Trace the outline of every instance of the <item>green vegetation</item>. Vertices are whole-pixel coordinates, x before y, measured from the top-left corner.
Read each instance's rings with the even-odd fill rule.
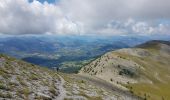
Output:
[[[60,69],[61,72],[70,73],[78,73],[78,72],[82,67],[86,65],[93,60],[91,59],[87,60],[77,61],[68,61],[61,64]]]
[[[0,89],[4,90],[8,90],[8,88],[2,83],[0,83]]]
[[[169,93],[170,95],[170,85],[168,84],[161,84],[163,83],[156,84],[140,83],[136,84],[132,84],[128,85],[128,88],[131,87],[130,91],[134,92],[134,94],[147,99],[148,100],[162,100],[163,97],[165,100],[169,100],[170,96]]]
[[[10,92],[5,93],[7,94],[3,93],[0,92],[0,97],[5,98],[12,98],[12,94],[8,93]]]
[[[1,68],[0,73],[1,76],[7,79],[11,77],[11,75],[9,75],[7,71],[3,68]]]
[[[46,91],[49,93],[50,93],[55,96],[57,95],[57,92],[54,92],[58,89],[53,86],[55,85],[50,84],[48,84],[52,82],[54,84],[55,81],[57,83],[57,81],[58,77],[55,72],[50,70],[46,68],[44,68],[31,64],[18,60],[16,60],[7,56],[3,55],[4,56],[0,56],[0,60],[2,60],[0,63],[1,64],[0,69],[0,75],[2,79],[1,81],[0,79],[0,90],[2,90],[3,92],[0,91],[0,99],[3,98],[12,98],[14,97],[18,99],[26,99],[28,100],[31,93],[35,94],[38,90],[42,91],[44,91],[43,88],[42,89],[42,90],[39,88],[46,86],[50,87],[48,88],[50,89]],[[44,82],[46,82],[46,84],[40,84]],[[54,79],[53,82],[51,79],[55,78]]]
[[[119,75],[127,75],[131,77],[132,77],[136,74],[135,73],[128,69],[121,69],[121,71],[119,71]]]
[[[133,88],[129,91],[132,91],[134,94],[144,98],[146,100],[169,100],[170,98],[170,79],[166,76],[170,75],[169,70],[170,58],[167,58],[161,57],[158,61],[156,60],[151,56],[143,58],[131,57],[131,59],[132,59],[141,65],[145,68],[145,70],[144,72],[141,68],[140,71],[140,73],[144,75],[145,77],[149,77],[147,78],[153,82],[151,83],[143,83],[129,84],[128,86]],[[151,52],[155,55],[157,55],[159,51],[158,47],[155,49],[152,48],[154,47],[150,47],[149,50]],[[167,64],[163,64],[159,62],[167,62]]]
[[[35,74],[31,74],[30,79],[33,80],[38,80],[38,76]]]
[[[145,100],[170,100],[170,77],[170,67],[169,69],[170,61],[170,56],[165,51],[160,51],[162,47],[156,46],[151,47],[153,48],[145,48],[149,56],[142,54],[146,52],[140,52],[140,49],[136,54],[117,52],[111,52],[112,56],[106,55],[108,56],[98,58],[93,62],[89,64],[92,60],[85,60],[77,62],[78,61],[69,61],[62,63],[63,68],[60,70],[63,71],[70,70],[67,72],[77,72],[84,65],[90,66],[88,68],[84,68],[83,71],[90,73],[90,75],[103,75],[100,73],[105,73],[109,72],[107,81],[111,83],[117,83],[117,85],[121,85],[127,87],[132,94],[141,97]],[[0,80],[0,90],[5,91],[0,93],[0,97],[5,98],[9,98],[16,97],[24,99],[28,99],[31,94],[35,94],[35,98],[40,99],[47,97],[54,98],[59,94],[58,87],[55,85],[60,84],[62,79],[59,78],[59,73],[63,77],[65,81],[64,86],[66,90],[72,92],[66,93],[70,96],[78,95],[86,98],[89,100],[102,100],[103,95],[103,91],[90,84],[87,80],[78,78],[73,74],[65,74],[49,70],[46,68],[42,68],[32,64],[27,63],[22,61],[16,60],[7,56],[2,55],[1,58],[2,61],[0,69],[0,73],[2,80]],[[113,77],[112,75],[116,73],[120,77],[120,81]],[[121,80],[124,78],[129,79],[128,82],[125,79],[125,85]],[[95,92],[91,96],[86,92]],[[132,82],[131,83],[131,79],[136,81]],[[109,68],[106,71],[105,68]],[[65,98],[66,100],[70,98]],[[97,67],[100,66],[100,68]]]
[[[113,81],[112,77],[110,80],[111,81]]]
[[[131,93],[143,98],[145,100],[170,100],[170,66],[169,68],[170,62],[170,47],[168,46],[170,43],[168,42],[161,44],[163,42],[155,41],[151,41],[150,43],[146,43],[142,45],[136,46],[139,48],[135,48],[123,49],[119,51],[113,51],[109,53],[106,53],[109,55],[103,55],[101,61],[101,62],[105,63],[105,65],[99,64],[94,64],[98,62],[98,60],[96,60],[81,70],[85,73],[89,73],[91,75],[95,75],[94,73],[99,70],[104,70],[99,73],[100,78],[102,77],[101,74],[104,75],[104,74],[113,75],[113,77],[116,72],[115,78],[117,74],[121,77],[123,77],[129,79],[129,81],[123,84],[117,80],[116,81],[122,85],[128,88]],[[113,79],[110,76],[107,80],[105,76],[103,79],[112,83]],[[112,73],[109,73],[108,69],[109,70],[113,70]],[[131,83],[131,79],[136,81],[138,83],[136,83],[132,81]],[[167,45],[165,47],[165,44],[169,44]],[[124,77],[124,76],[128,76],[129,77]],[[107,73],[103,72],[107,71]],[[97,66],[98,68],[95,67]]]
[[[18,92],[22,94],[27,97],[28,97],[28,96],[31,92],[29,88],[24,88],[18,91]]]
[[[58,95],[56,91],[55,87],[51,86],[49,89],[49,90],[52,94],[57,96]]]
[[[17,79],[22,86],[27,86],[26,82],[18,76]]]

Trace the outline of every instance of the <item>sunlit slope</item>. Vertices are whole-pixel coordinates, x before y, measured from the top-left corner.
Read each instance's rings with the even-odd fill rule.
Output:
[[[143,44],[135,47],[134,48],[122,49],[115,51],[109,52],[100,57],[84,67],[80,70],[80,74],[90,74],[105,80],[121,88],[127,87],[131,92],[141,97],[153,100],[166,100],[170,99],[170,42],[166,41],[150,41],[148,42]]]
[[[55,99],[60,93],[59,88],[59,84],[61,84],[61,81],[57,74],[45,68],[41,68],[41,67],[18,60],[15,59],[8,56],[2,55],[0,55],[0,99],[11,100],[11,99],[16,100],[24,100],[43,99],[47,99],[49,100],[51,98]]]
[[[108,89],[109,84],[105,85],[102,85],[102,82],[103,81],[93,80],[93,78],[86,78],[78,75],[70,74],[66,74],[59,72],[53,71],[46,68],[41,67],[19,60],[10,57],[5,55],[0,55],[0,100],[112,100],[110,99],[119,100],[139,100],[140,98],[136,96],[129,93],[124,93],[124,91],[114,91],[109,87]],[[97,82],[101,82],[100,84],[94,84]]]

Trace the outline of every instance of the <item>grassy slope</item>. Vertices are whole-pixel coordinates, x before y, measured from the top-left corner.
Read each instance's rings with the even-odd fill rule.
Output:
[[[165,53],[163,52],[165,51],[161,51],[161,45],[163,44],[169,45],[169,42],[155,41],[151,41],[151,42],[135,47],[137,48],[141,48],[145,50],[151,54],[151,55],[139,57],[140,56],[135,56],[128,53],[118,52],[113,52],[114,55],[118,55],[125,59],[133,61],[143,67],[143,70],[142,68],[138,68],[139,77],[136,79],[134,79],[138,81],[138,83],[133,83],[122,84],[122,85],[127,87],[133,93],[145,99],[150,100],[170,100],[170,61],[170,57],[169,53],[162,54],[161,52]],[[90,67],[86,65],[84,69],[95,67],[94,68],[90,70],[94,70],[96,67],[97,66],[99,67],[100,65],[90,65]],[[145,77],[145,78],[141,82],[140,77]],[[108,67],[110,68],[112,67],[106,66],[104,67]],[[86,71],[85,73],[90,73]],[[98,62],[97,59],[96,62]],[[146,77],[147,80],[145,80]],[[148,81],[149,79],[149,83]],[[82,70],[83,72],[83,69]],[[91,71],[90,72],[91,74]]]
[[[35,100],[33,99],[40,100],[50,100],[52,99],[57,100],[58,96],[62,93],[67,93],[62,98],[65,100],[81,99],[96,100],[103,100],[113,98],[118,95],[109,91],[100,87],[90,83],[87,81],[80,78],[76,78],[76,76],[72,74],[57,73],[54,71],[28,63],[3,55],[0,54],[0,100],[3,99],[25,100]],[[62,82],[63,78],[64,79],[64,83]],[[63,89],[65,90],[61,90],[61,86]],[[61,83],[63,83],[64,84],[62,86]]]
[[[38,92],[42,93],[40,92],[46,91],[45,95],[54,96],[54,98],[58,95],[58,91],[57,88],[58,88],[55,84],[59,82],[59,78],[57,74],[52,71],[45,68],[39,67],[32,64],[27,63],[4,55],[0,55],[0,95],[0,99],[4,98],[17,99],[30,99],[34,98],[38,99],[42,99],[44,98],[40,96],[42,95],[38,95]]]
[[[143,71],[140,72],[148,78],[154,83],[151,84],[147,83],[143,83],[129,84],[128,86],[133,88],[131,89],[135,94],[148,99],[153,100],[169,100],[170,98],[170,76],[170,69],[169,67],[170,63],[168,64],[164,64],[163,61],[170,62],[170,58],[161,57],[159,54],[160,59],[159,60],[155,60],[151,58],[153,57],[147,57],[140,59],[142,58],[134,57],[129,57],[133,60],[144,67],[146,69],[143,73]],[[156,54],[154,55],[157,55],[159,51],[153,48],[146,48],[151,52]],[[159,74],[155,76],[155,73],[157,73]]]

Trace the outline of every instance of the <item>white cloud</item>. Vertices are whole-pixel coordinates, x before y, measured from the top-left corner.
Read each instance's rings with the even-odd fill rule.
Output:
[[[118,21],[118,20],[115,21],[113,20],[107,24],[104,28],[102,28],[95,33],[100,33],[100,34],[102,33],[112,35],[121,35],[136,34],[150,35],[155,34],[169,34],[170,32],[170,24],[158,24],[154,22],[153,24],[153,22],[139,21],[135,20],[130,18],[130,19],[122,21]]]
[[[156,22],[161,19],[169,22],[170,18],[170,12],[169,14],[170,4],[170,0],[61,0],[55,4],[47,3],[48,2],[40,3],[39,1],[35,0],[31,3],[26,0],[0,0],[0,33],[7,34],[46,34],[44,33],[51,34],[93,34],[91,33],[98,34],[112,34],[116,35],[123,34],[156,34],[160,33],[165,34],[170,34],[170,23],[166,23]]]
[[[31,3],[25,0],[0,0],[0,23],[0,32],[6,34],[35,34],[52,33],[63,34],[76,33],[79,31],[77,30],[79,26],[77,25],[67,18],[66,17],[59,6],[53,4],[49,4],[46,2],[43,4],[35,0]]]

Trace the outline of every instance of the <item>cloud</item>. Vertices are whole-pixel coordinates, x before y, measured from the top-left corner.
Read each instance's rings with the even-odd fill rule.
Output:
[[[149,31],[144,31],[139,27],[141,26],[145,28],[151,27],[149,28],[150,32],[154,26],[153,31],[157,31],[154,29],[162,22],[158,23],[157,24],[157,20],[163,19],[164,20],[170,20],[170,13],[168,13],[170,8],[170,1],[166,0],[62,0],[61,5],[62,8],[72,20],[78,21],[83,23],[84,27],[84,30],[88,33],[96,32],[103,33],[101,32],[112,34],[120,34],[130,32],[129,34],[134,33],[141,33],[147,32]],[[132,25],[128,25],[128,27],[123,26],[125,22],[126,24],[128,19],[130,18],[136,22],[130,24],[136,24],[136,26]],[[114,23],[114,27],[110,28],[111,27],[107,28],[106,26],[113,21],[118,23]],[[144,23],[149,26],[142,26],[141,22],[145,22]],[[134,30],[130,30],[133,28],[134,26]],[[159,32],[155,32],[153,33],[157,33]],[[145,30],[149,30],[148,29],[145,29]]]
[[[6,34],[36,34],[53,33],[62,34],[60,33],[66,34],[77,33],[78,31],[78,25],[77,25],[67,18],[65,16],[61,10],[61,9],[59,6],[45,2],[43,4],[38,1],[34,0],[33,2],[29,3],[28,1],[24,0],[0,0],[0,23],[0,32]]]
[[[46,2],[42,3],[36,0],[33,0],[33,2],[29,2],[26,0],[0,0],[0,33],[7,34],[106,34],[110,35],[131,34],[170,34],[170,15],[169,11],[170,7],[170,0],[61,0],[56,3],[50,3]]]
[[[152,22],[146,21],[148,22],[144,21],[139,21],[129,18],[131,19],[128,19],[124,21],[120,21],[114,20],[107,24],[106,27],[102,28],[100,29],[102,30],[97,30],[99,31],[95,33],[103,33],[113,35],[122,35],[135,34],[146,35],[161,34],[169,34],[170,32],[170,24],[165,24],[157,23],[150,21]]]

